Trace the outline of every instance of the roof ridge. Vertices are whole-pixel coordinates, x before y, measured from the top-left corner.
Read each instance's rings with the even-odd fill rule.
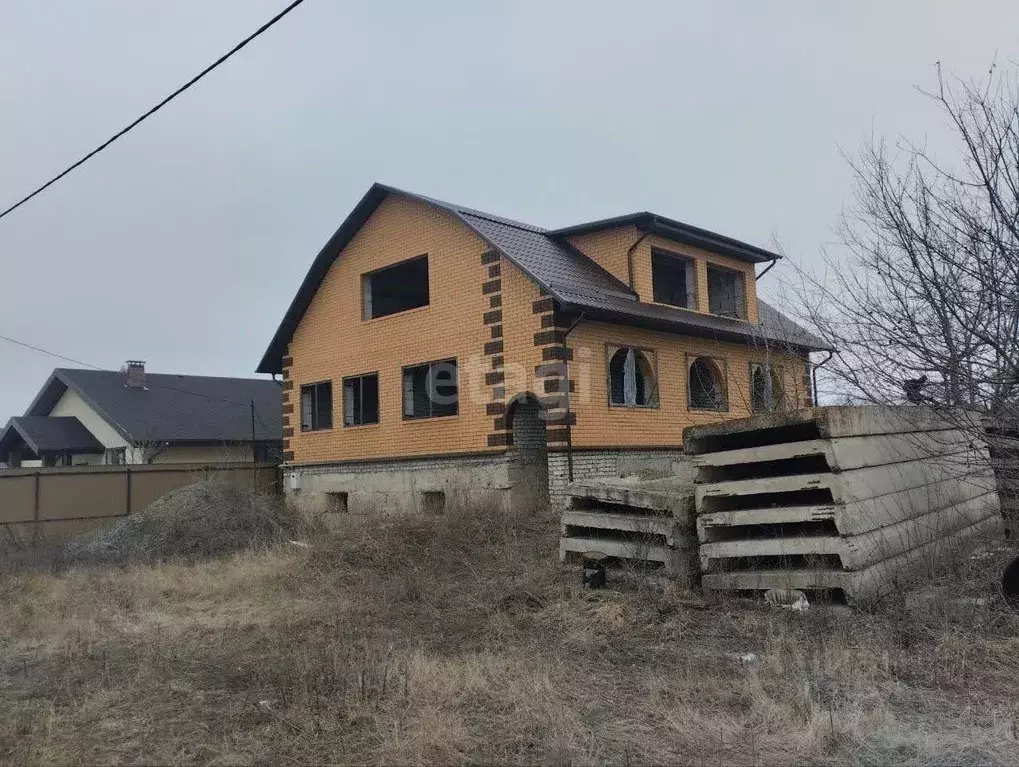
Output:
[[[484,220],[537,234],[550,235],[551,231],[545,228],[530,224],[475,210],[457,206],[460,214],[482,219]]]
[[[146,371],[146,377],[166,377],[200,379],[208,379],[257,382],[271,382],[273,379],[251,376],[237,376],[202,374],[169,373]],[[117,369],[101,369],[84,367],[78,368],[61,367],[55,368],[53,372],[62,371],[60,372],[95,374],[123,375],[124,371]]]

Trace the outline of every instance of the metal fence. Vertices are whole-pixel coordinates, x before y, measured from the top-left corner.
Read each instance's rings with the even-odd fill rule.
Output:
[[[0,470],[0,534],[12,533],[23,541],[43,537],[66,537],[107,526],[117,519],[140,511],[171,490],[214,477],[272,493],[280,490],[279,468],[271,464],[161,464],[132,466],[95,466],[85,467]]]

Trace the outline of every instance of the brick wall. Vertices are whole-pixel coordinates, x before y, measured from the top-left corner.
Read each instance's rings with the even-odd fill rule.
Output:
[[[748,322],[758,323],[755,274],[755,265],[746,262],[711,253],[691,246],[665,239],[655,234],[642,239],[632,254],[633,288],[643,302],[653,302],[653,292],[651,268],[651,248],[659,248],[694,260],[696,265],[697,283],[696,296],[698,304],[696,311],[708,312],[707,271],[708,263],[744,273],[745,296]],[[626,253],[642,236],[635,226],[624,226],[569,238],[571,243],[624,283],[629,284],[629,268]]]
[[[482,391],[468,392],[466,387],[483,376],[469,373],[468,366],[485,364],[485,345],[492,340],[493,326],[484,322],[484,315],[491,310],[490,292],[483,292],[483,286],[500,280],[489,276],[491,265],[482,263],[482,256],[488,249],[484,242],[448,213],[398,196],[391,196],[383,202],[333,264],[295,332],[284,361],[285,396],[284,415],[290,462],[304,463],[373,457],[485,450],[492,420],[486,415],[486,396]],[[361,317],[361,274],[423,254],[429,257],[429,306],[367,321]],[[462,393],[457,416],[405,421],[402,416],[401,367],[451,357],[458,359]],[[380,421],[377,425],[342,426],[342,377],[379,372]],[[300,385],[324,380],[333,381],[333,428],[325,431],[300,432]]]
[[[573,475],[574,481],[592,478],[606,478],[640,474],[649,477],[661,477],[689,473],[692,483],[692,465],[688,457],[680,450],[578,450],[573,452]],[[566,488],[569,483],[567,452],[559,451],[548,455],[548,476],[550,505],[555,511],[562,511],[566,502]]]
[[[538,285],[447,212],[396,195],[387,197],[333,264],[294,334],[283,362],[285,461],[304,464],[449,453],[500,453],[512,444],[512,429],[505,416],[512,399],[528,392],[537,396],[546,409],[546,433],[551,449],[564,448],[567,434],[564,392],[571,390],[573,442],[576,447],[674,447],[681,444],[684,427],[749,414],[749,361],[776,361],[783,366],[784,387],[790,403],[803,404],[807,380],[803,359],[745,347],[620,326],[582,322],[569,338],[569,349],[562,347],[567,323]],[[429,259],[430,304],[426,307],[367,321],[361,318],[361,274],[426,253]],[[401,367],[451,357],[458,359],[460,379],[459,415],[444,418],[403,420]],[[609,407],[606,399],[606,343],[641,346],[655,351],[659,385],[659,408],[645,410]],[[698,412],[687,409],[686,373],[691,354],[724,359],[730,408],[724,412]],[[379,373],[380,423],[355,427],[342,426],[342,379],[347,376]],[[626,281],[626,251],[640,235],[632,226],[575,239],[583,250]],[[324,431],[300,432],[300,385],[326,380],[332,381],[333,427]],[[643,298],[650,298],[650,247],[657,243],[678,251],[685,247],[648,237],[634,252],[634,283]],[[751,265],[685,248],[688,254],[701,258],[698,280],[705,279],[707,260],[746,271],[752,318],[757,316]]]
[[[565,371],[562,358],[562,335],[565,330],[564,319],[555,311],[552,298],[546,296],[536,283],[504,258],[501,262],[502,281],[500,297],[503,321],[502,338],[492,365],[499,365],[492,377],[491,402],[490,408],[493,415],[492,430],[488,440],[489,446],[507,446],[511,444],[512,429],[506,418],[507,409],[514,399],[529,394],[541,401],[545,409],[546,434],[549,445],[566,445],[566,403],[562,393],[566,388]]]
[[[783,389],[789,402],[802,406],[807,403],[808,392],[804,391],[804,362],[800,357],[787,353],[604,323],[583,322],[570,335],[568,343],[575,359],[570,363],[570,376],[576,383],[576,390],[571,396],[571,408],[576,417],[572,438],[574,447],[681,446],[683,429],[689,426],[750,416],[749,364],[753,360],[781,366]],[[653,352],[658,378],[658,408],[611,407],[608,403],[607,378],[607,345],[633,345]],[[687,366],[696,356],[706,356],[719,360],[719,365],[725,372],[729,408],[724,412],[691,410],[688,406]]]

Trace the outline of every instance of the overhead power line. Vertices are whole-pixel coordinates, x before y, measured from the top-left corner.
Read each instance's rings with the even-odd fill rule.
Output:
[[[0,213],[0,220],[38,195],[95,156],[198,82],[208,74],[226,61],[256,38],[266,31],[304,2],[304,0],[295,0],[293,2],[222,56],[138,118],[87,154],[29,194]]]
[[[29,349],[52,357],[97,370],[103,370],[101,368],[82,361],[49,351],[45,349],[26,343],[4,335],[0,335],[0,339],[21,347]]]

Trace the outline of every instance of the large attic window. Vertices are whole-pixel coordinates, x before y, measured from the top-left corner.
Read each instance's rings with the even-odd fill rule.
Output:
[[[714,266],[708,266],[707,272],[709,311],[713,314],[734,318],[745,319],[746,315],[744,303],[744,273],[737,271]]]
[[[364,319],[371,319],[390,315],[429,305],[428,259],[426,254],[391,266],[362,275],[362,313]]]
[[[690,309],[695,309],[695,287],[696,281],[693,261],[655,248],[652,252],[652,270],[653,298],[655,302]]]

